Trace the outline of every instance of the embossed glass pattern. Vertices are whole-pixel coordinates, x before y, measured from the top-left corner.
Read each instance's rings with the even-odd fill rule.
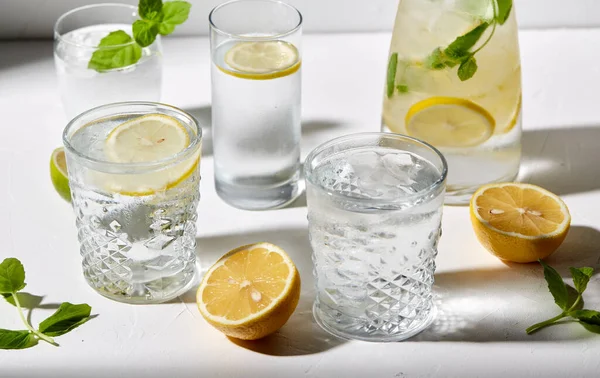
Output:
[[[193,118],[176,108],[156,103],[117,103],[96,108],[82,114],[69,123],[63,135],[82,261],[83,274],[89,285],[101,294],[115,300],[132,303],[154,303],[166,301],[178,295],[193,283],[196,270],[195,246],[197,207],[199,199],[199,163],[201,144],[201,129]],[[105,138],[114,128],[126,121],[147,114],[161,114],[176,118],[185,128],[191,140],[185,150],[164,160],[146,163],[113,163],[102,158]],[[114,189],[119,187],[134,188],[146,188],[159,181],[162,176],[181,171],[182,164],[191,167],[178,182],[158,189],[135,193]]]
[[[394,134],[380,133],[362,133],[335,139],[315,149],[307,158],[305,165],[307,184],[308,218],[316,281],[316,298],[313,311],[317,322],[328,331],[340,337],[373,341],[391,341],[405,339],[419,332],[429,325],[435,314],[432,298],[432,289],[438,241],[441,233],[441,222],[446,173],[446,163],[442,155],[432,147],[415,139]]]

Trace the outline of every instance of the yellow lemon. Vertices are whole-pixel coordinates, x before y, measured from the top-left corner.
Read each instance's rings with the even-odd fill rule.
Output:
[[[223,72],[240,78],[258,80],[264,80],[287,76],[296,72],[301,66],[298,49],[292,44],[284,41],[250,41],[237,43],[225,53],[225,62],[232,70],[218,66]]]
[[[478,189],[471,198],[470,211],[472,224],[477,237],[484,247],[493,254],[504,260],[521,263],[532,262],[546,257],[553,253],[563,242],[569,230],[571,218],[566,204],[556,195],[538,186],[522,183],[500,183],[486,185]]]
[[[297,270],[291,259],[281,248],[269,243],[258,243],[240,247],[227,253],[210,268],[204,277],[197,291],[197,302],[200,313],[211,325],[228,336],[245,340],[255,340],[266,336],[276,331],[285,324],[297,306],[300,293],[300,278]]]
[[[51,180],[55,189],[60,196],[67,201],[71,203],[71,194],[68,179],[68,174],[65,155],[64,149],[65,148],[61,147],[54,150],[51,156],[50,163],[50,168]]]

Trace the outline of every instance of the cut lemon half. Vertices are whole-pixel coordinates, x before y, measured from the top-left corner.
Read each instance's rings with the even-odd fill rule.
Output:
[[[299,53],[297,49],[293,44],[283,41],[256,41],[252,42],[241,42],[237,43],[225,53],[225,63],[233,70],[221,69],[225,73],[242,78],[259,80],[270,79],[286,76],[294,73],[299,69],[300,65]]]
[[[476,191],[471,199],[470,208],[472,225],[479,240],[486,249],[501,259],[509,261],[522,263],[535,261],[546,257],[553,253],[563,242],[569,230],[571,218],[566,204],[556,195],[538,186],[522,183],[502,183],[485,185]]]
[[[50,168],[51,180],[55,189],[60,196],[64,199],[69,202],[71,201],[71,195],[68,178],[68,174],[64,149],[65,148],[62,147],[55,149],[52,153],[50,161]]]
[[[285,324],[295,309],[300,296],[300,278],[294,263],[282,249],[270,243],[259,243],[240,247],[227,253],[210,268],[204,277],[197,291],[197,302],[200,313],[213,326],[228,336],[240,339],[251,340],[262,338],[276,331]]]
[[[111,131],[105,140],[104,151],[108,160],[117,163],[132,163],[157,162],[172,157],[186,149],[190,144],[190,136],[187,129],[175,118],[161,114],[148,114],[120,124]],[[176,186],[190,176],[197,168],[200,157],[200,149],[198,152],[180,162],[173,163],[163,168],[145,172],[126,174],[110,174],[98,172],[98,180],[103,181],[107,190],[125,195],[136,196],[150,195]]]
[[[482,144],[494,134],[495,123],[493,117],[485,109],[471,101],[465,99],[449,97],[432,97],[414,104],[408,111],[405,118],[406,128],[408,135],[418,138],[438,147],[472,147]]]

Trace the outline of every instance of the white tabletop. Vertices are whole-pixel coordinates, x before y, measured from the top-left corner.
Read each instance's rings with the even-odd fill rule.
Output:
[[[310,314],[314,294],[305,205],[301,201],[287,209],[261,212],[240,211],[225,204],[215,195],[209,127],[204,145],[198,227],[198,257],[205,268],[230,249],[249,242],[268,241],[281,245],[292,256],[300,271],[303,284],[300,304],[288,323],[275,335],[256,343],[234,343],[208,325],[198,313],[193,290],[167,304],[130,306],[105,299],[88,287],[82,277],[72,209],[54,191],[49,178],[48,162],[51,151],[61,143],[60,137],[65,121],[57,91],[50,42],[0,42],[0,113],[2,121],[0,147],[0,258],[18,257],[26,267],[28,292],[44,296],[40,307],[32,311],[32,320],[36,325],[61,302],[89,303],[98,316],[71,333],[57,338],[60,348],[43,343],[26,350],[0,351],[0,377],[69,377],[100,376],[123,377],[331,377],[335,374],[345,377],[598,377],[600,373],[600,336],[589,333],[576,323],[551,327],[528,337],[525,327],[558,314],[538,264],[508,266],[486,252],[475,239],[466,207],[444,207],[443,235],[437,260],[436,289],[440,313],[434,325],[420,335],[406,342],[382,344],[339,341],[319,329]],[[600,82],[600,30],[525,31],[521,33],[524,94],[524,127],[522,179],[542,186],[563,196],[572,214],[572,228],[562,247],[548,260],[567,278],[569,266],[600,266],[600,104],[596,90]],[[315,146],[337,135],[379,129],[385,67],[390,35],[386,34],[305,35],[303,73],[303,157]],[[208,126],[210,119],[209,41],[204,38],[164,39],[164,102],[185,108]],[[22,329],[15,308],[0,302],[0,328]],[[594,276],[584,297],[587,307],[600,309],[600,275]]]

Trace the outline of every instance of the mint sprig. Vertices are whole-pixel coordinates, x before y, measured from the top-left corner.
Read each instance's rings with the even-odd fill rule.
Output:
[[[126,32],[122,30],[112,32],[101,40],[97,49],[93,54],[88,64],[88,68],[103,72],[132,65],[138,62],[142,55],[141,48],[149,46],[156,40],[157,35],[169,35],[174,31],[176,26],[182,24],[187,20],[192,5],[185,1],[170,1],[163,4],[162,0],[140,0],[138,7],[138,13],[141,19],[134,22],[132,26],[132,32],[133,38]]]
[[[594,310],[582,309],[578,309],[582,300],[582,294],[586,290],[588,283],[592,276],[594,270],[590,267],[574,268],[570,268],[570,270],[577,295],[575,299],[571,302],[567,286],[558,272],[541,260],[538,260],[544,269],[544,277],[548,284],[548,288],[554,299],[557,306],[563,310],[561,313],[554,317],[538,323],[531,326],[526,329],[527,334],[531,334],[545,327],[555,324],[562,319],[569,318],[578,322],[590,332],[600,333],[600,312]]]
[[[26,287],[25,278],[25,271],[23,266],[19,260],[15,258],[6,258],[0,265],[0,293],[8,302],[16,307],[22,321],[27,329],[14,331],[12,330],[0,329],[0,349],[24,349],[37,345],[39,339],[57,347],[58,345],[52,337],[62,335],[70,331],[90,319],[91,307],[86,304],[80,304],[74,305],[68,302],[62,303],[57,311],[52,315],[40,323],[38,330],[34,329],[24,315],[19,297],[19,291]]]

